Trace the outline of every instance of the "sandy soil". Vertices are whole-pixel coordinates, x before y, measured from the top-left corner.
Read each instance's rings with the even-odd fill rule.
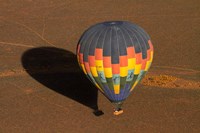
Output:
[[[139,0],[104,0],[100,1],[94,0],[87,0],[83,1],[79,0],[11,0],[0,0],[0,93],[0,132],[5,133],[41,133],[59,132],[76,133],[115,133],[119,132],[124,133],[200,133],[200,60],[200,0],[164,0],[145,1]],[[124,104],[124,113],[119,116],[113,116],[113,107],[109,101],[93,87],[80,70],[76,62],[75,51],[77,42],[83,31],[93,24],[108,20],[127,20],[136,23],[142,27],[150,34],[155,50],[154,60],[151,68],[146,76]],[[93,113],[98,109],[102,110],[102,112]]]

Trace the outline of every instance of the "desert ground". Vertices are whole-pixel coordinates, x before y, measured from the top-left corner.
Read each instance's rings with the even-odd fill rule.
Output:
[[[10,0],[0,0],[0,132],[3,133],[200,133],[200,0],[104,0]],[[113,105],[92,85],[79,68],[76,58],[76,46],[81,35],[86,29],[92,25],[97,23],[112,20],[120,20],[129,21],[137,24],[144,28],[150,35],[154,48],[154,59],[150,69],[146,76],[125,102],[123,106],[124,113],[118,116],[113,116]]]

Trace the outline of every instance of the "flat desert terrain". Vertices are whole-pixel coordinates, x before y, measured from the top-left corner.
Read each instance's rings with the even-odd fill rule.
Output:
[[[200,0],[104,0],[16,0],[0,0],[0,132],[3,133],[200,133]],[[92,25],[97,23],[112,20],[120,20],[129,21],[137,24],[144,28],[150,36],[154,47],[154,59],[151,68],[145,77],[125,102],[123,106],[124,114],[117,116],[113,116],[113,106],[90,82],[81,71],[78,66],[75,53],[77,44],[80,37],[85,30]],[[98,109],[103,112],[93,112]]]

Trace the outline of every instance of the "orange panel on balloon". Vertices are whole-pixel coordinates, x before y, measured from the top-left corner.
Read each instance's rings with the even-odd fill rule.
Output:
[[[136,64],[141,64],[142,62],[142,53],[138,53],[134,56],[136,56]]]
[[[134,58],[135,56],[135,51],[133,47],[127,47],[127,54],[128,58]]]
[[[112,73],[115,74],[119,74],[120,70],[120,65],[118,64],[112,64]]]
[[[88,74],[90,71],[89,63],[88,62],[84,62],[85,68]]]
[[[81,65],[83,62],[83,54],[81,53],[79,53],[79,57]]]
[[[102,49],[98,48],[96,48],[95,51],[95,59],[98,60],[102,60],[103,58],[103,53]]]
[[[80,45],[78,43],[77,49],[77,53],[81,52],[80,51]]]
[[[111,57],[109,56],[105,57],[103,57],[103,64],[105,68],[110,68],[111,66]]]
[[[89,64],[90,67],[95,67],[96,66],[95,61],[95,56],[88,56]]]
[[[148,39],[148,43],[150,47],[150,50],[153,51],[153,46],[151,41],[149,40]]]
[[[127,56],[120,56],[120,67],[123,67],[128,66],[128,61]]]
[[[149,48],[147,51],[147,61],[151,60],[150,59],[151,53],[149,52],[151,52]]]
[[[143,59],[142,62],[142,64],[141,69],[144,70],[146,66],[147,59]]]

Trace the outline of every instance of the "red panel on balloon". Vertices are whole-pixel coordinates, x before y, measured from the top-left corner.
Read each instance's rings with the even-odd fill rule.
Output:
[[[77,49],[77,53],[81,52],[80,51],[80,45],[78,43]]]
[[[85,70],[86,68],[87,73],[91,72],[90,71],[89,63],[88,62],[84,62]]]
[[[138,53],[134,56],[136,56],[136,64],[141,64],[142,62],[142,53]]]
[[[118,64],[112,64],[112,73],[115,74],[119,74],[120,70],[120,65]]]
[[[144,70],[146,66],[147,59],[143,59],[142,61],[142,65],[141,69]]]
[[[128,58],[134,58],[135,56],[135,52],[134,47],[127,47],[127,54]]]
[[[151,41],[149,39],[148,43],[150,47],[150,50],[153,51],[153,46]]]
[[[105,68],[110,68],[111,66],[111,57],[109,56],[105,57],[103,57],[103,64]]]
[[[128,66],[128,63],[127,56],[120,56],[120,67],[124,67]]]
[[[149,52],[151,52],[149,48],[147,51],[147,61],[151,60],[150,59],[151,53]]]
[[[81,53],[79,53],[79,59],[81,64],[83,64],[83,54]]]
[[[88,58],[90,67],[95,67],[96,66],[95,63],[95,56],[89,56]]]
[[[96,50],[95,48],[95,59],[98,60],[102,60],[103,58],[103,54],[102,49],[97,48]]]

